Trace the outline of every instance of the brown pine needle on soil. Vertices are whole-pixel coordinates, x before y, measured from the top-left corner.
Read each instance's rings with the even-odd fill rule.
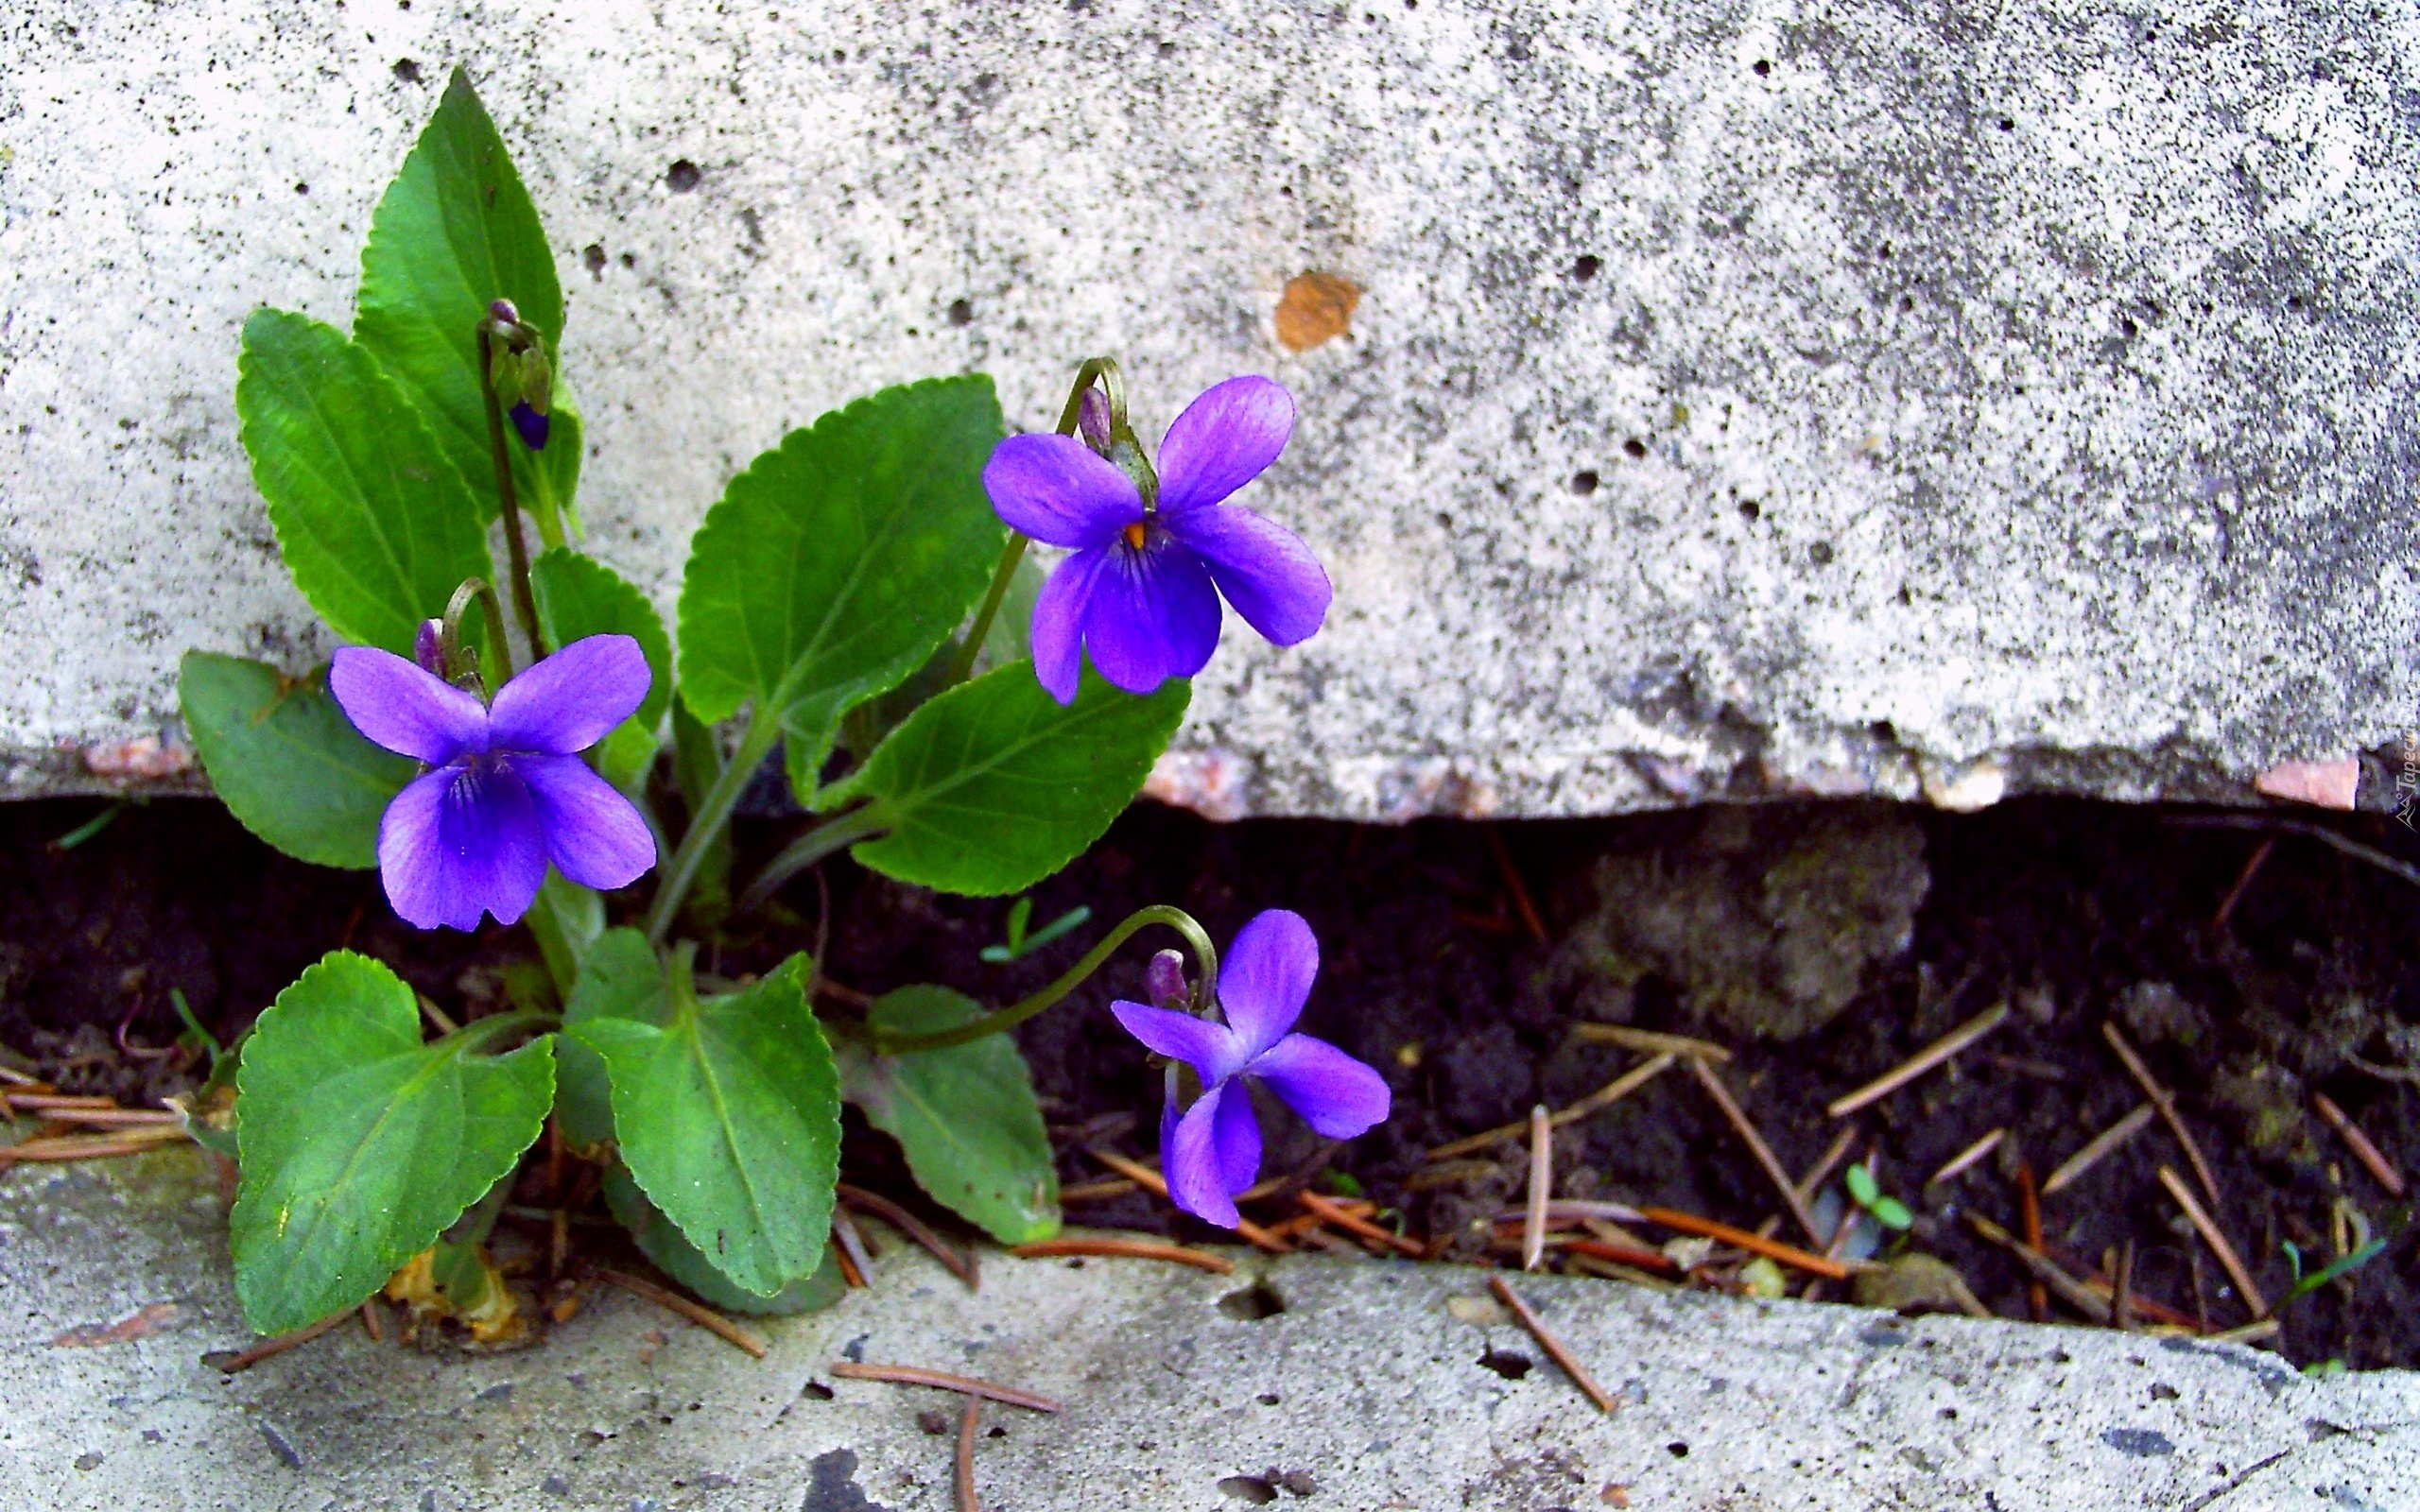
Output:
[[[836,1233],[830,1244],[831,1253],[842,1274],[844,1284],[848,1289],[861,1289],[867,1287],[869,1281],[851,1258],[846,1248],[840,1245]]]
[[[2175,1106],[2172,1095],[2153,1078],[2151,1072],[2113,1021],[2104,1021],[2102,1027],[2104,1037],[2183,1147],[2197,1180],[2214,1206],[2221,1201],[2214,1176]]]
[[[1702,1039],[1616,1024],[1582,1022],[1572,1025],[1573,1036],[1587,1041],[1612,1044],[1642,1054],[1670,1053],[1679,1056],[1693,1056],[1720,1065],[1732,1059],[1732,1053],[1724,1046]]]
[[[1063,1204],[1075,1203],[1113,1199],[1141,1190],[1137,1183],[1122,1177],[1081,1183],[1063,1189],[1059,1196]]]
[[[1811,1202],[1824,1182],[1853,1147],[1860,1133],[1854,1125],[1841,1129],[1823,1155],[1797,1181],[1796,1190],[1802,1202]]]
[[[1783,1168],[1774,1154],[1713,1068],[1701,1057],[1688,1057],[1690,1070],[1716,1103],[1768,1176],[1802,1231],[1812,1241],[1821,1246],[1827,1239],[1815,1221],[1807,1202],[1800,1194],[1797,1185]]]
[[[1641,1269],[1672,1274],[1679,1274],[1680,1267],[1668,1257],[1656,1251],[1595,1238],[1569,1237],[1564,1240],[1561,1247],[1566,1251]]]
[[[612,1268],[596,1266],[595,1273],[599,1279],[671,1311],[734,1345],[757,1359],[765,1358],[769,1348],[759,1336],[705,1307],[644,1280]]]
[[[2008,1130],[2004,1125],[1992,1130],[1948,1160],[1926,1181],[1927,1187],[1948,1181],[1991,1155],[2006,1137]]]
[[[983,1399],[980,1394],[971,1393],[966,1396],[956,1443],[954,1482],[957,1512],[980,1512],[974,1481],[974,1460]]]
[[[1331,1200],[1307,1191],[1297,1194],[1297,1201],[1309,1212],[1330,1225],[1414,1259],[1425,1258],[1426,1249],[1424,1246],[1347,1211]]]
[[[2004,1001],[1965,1022],[1886,1074],[1827,1105],[1826,1112],[1835,1119],[1844,1117],[1877,1101],[1935,1068],[1999,1027],[2009,1018],[2010,1005]]]
[[[1548,943],[1549,936],[1523,878],[1513,861],[1497,827],[1491,823],[1485,830],[1487,841],[1521,919],[1534,941],[1542,946]]]
[[[2030,1162],[2020,1161],[2016,1176],[2020,1203],[2020,1226],[2024,1242],[2038,1250],[2043,1248],[2044,1237],[2039,1200]],[[2036,1323],[2047,1323],[2049,1319],[2048,1288],[2040,1279],[2029,1279],[2027,1290],[2030,1314]]]
[[[1085,1145],[1086,1153],[1101,1164],[1163,1200],[1169,1199],[1165,1179],[1158,1171],[1115,1152],[1095,1145]],[[1266,1228],[1248,1219],[1240,1219],[1236,1232],[1256,1246],[1271,1253],[1288,1253],[1292,1247]]]
[[[264,1340],[238,1353],[216,1363],[223,1374],[232,1375],[313,1340],[331,1331],[353,1315],[354,1310],[348,1308],[303,1328]]]
[[[2040,1251],[1984,1216],[1971,1211],[1966,1214],[1969,1225],[1984,1239],[2009,1251],[2035,1280],[2045,1284],[2071,1307],[2094,1322],[2107,1324],[2112,1317],[2111,1304]]]
[[[1824,1278],[1836,1280],[1845,1280],[1851,1275],[1851,1265],[1723,1223],[1679,1211],[1656,1207],[1643,1207],[1639,1210],[1644,1219],[1679,1231],[1714,1239]]]
[[[80,1094],[62,1094],[46,1092],[12,1092],[6,1094],[5,1100],[14,1108],[29,1111],[51,1112],[64,1110],[116,1110],[120,1107],[113,1099],[106,1096]]]
[[[832,1211],[831,1225],[833,1241],[837,1247],[844,1275],[853,1288],[866,1286],[872,1271],[872,1260],[862,1238],[850,1216],[845,1203],[836,1203]]]
[[[1560,1127],[1587,1116],[1625,1097],[1675,1064],[1677,1053],[1665,1049],[1570,1107],[1549,1116],[1550,1125]],[[1497,1126],[1427,1150],[1424,1160],[1431,1163],[1480,1151],[1523,1134],[1529,1126],[1526,1121]]]
[[[2053,1195],[2077,1180],[2102,1159],[2139,1134],[2157,1116],[2153,1105],[2144,1104],[2131,1111],[2089,1142],[2074,1155],[2055,1168],[2040,1189],[2041,1196]]]
[[[832,1363],[828,1372],[837,1378],[930,1387],[954,1391],[1046,1414],[1062,1413],[1063,1403],[1039,1394],[980,1379],[924,1367],[880,1364],[863,1364],[844,1360]]]
[[[1011,1246],[1010,1253],[1020,1258],[1033,1259],[1073,1256],[1092,1256],[1153,1260],[1187,1265],[1218,1275],[1233,1274],[1236,1265],[1221,1256],[1175,1245],[1149,1241],[1106,1237],[1065,1236]]]
[[[2324,1121],[2336,1132],[2355,1157],[2391,1195],[2399,1199],[2406,1195],[2407,1186],[2399,1172],[2344,1110],[2323,1091],[2313,1093],[2313,1106]]]
[[[2251,1344],[2273,1337],[2282,1330],[2282,1324],[2275,1317],[2263,1317],[2246,1325],[2207,1335],[2209,1342],[2218,1343]]]
[[[885,1220],[929,1251],[974,1291],[979,1291],[979,1273],[972,1254],[959,1252],[914,1214],[890,1198],[848,1183],[838,1183],[835,1189],[840,1200]]]
[[[1524,1271],[1535,1271],[1543,1262],[1552,1160],[1551,1125],[1545,1105],[1533,1105],[1530,1120],[1530,1151],[1522,1252]]]
[[[1617,1411],[1618,1402],[1599,1385],[1578,1359],[1518,1296],[1501,1274],[1490,1275],[1488,1284],[1498,1299],[1509,1309],[1564,1373],[1609,1417]]]
[[[52,1162],[131,1156],[172,1143],[182,1143],[188,1138],[180,1125],[160,1125],[132,1129],[110,1135],[52,1137],[28,1140],[0,1147],[0,1168],[20,1161]]]
[[[2195,1198],[2192,1192],[2171,1168],[2164,1165],[2157,1170],[2160,1181],[2179,1205],[2236,1286],[2239,1296],[2256,1319],[2267,1317],[2272,1310],[2248,1270],[2206,1210]]]

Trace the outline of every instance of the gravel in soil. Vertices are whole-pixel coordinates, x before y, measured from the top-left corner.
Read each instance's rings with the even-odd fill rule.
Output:
[[[1302,820],[1217,825],[1147,803],[1031,900],[1034,927],[1086,905],[1090,922],[1025,960],[990,965],[1011,901],[946,899],[830,863],[830,975],[864,991],[935,979],[1003,1003],[1047,981],[1120,916],[1149,902],[1183,905],[1223,939],[1262,907],[1301,911],[1323,941],[1322,971],[1302,1025],[1383,1069],[1397,1092],[1390,1123],[1340,1149],[1264,1100],[1268,1174],[1294,1173],[1328,1191],[1357,1190],[1457,1257],[1490,1253],[1491,1218],[1522,1201],[1528,1153],[1512,1141],[1440,1169],[1428,1148],[1586,1095],[1637,1058],[1572,1032],[1588,1021],[1703,1035],[1736,1051],[1721,1074],[1790,1173],[1812,1167],[1843,1126],[1824,1107],[1989,1005],[2009,1004],[2007,1022],[1969,1051],[1855,1115],[1856,1150],[1915,1214],[1904,1246],[1945,1261],[1992,1312],[2026,1315],[2025,1274],[1964,1221],[1970,1211],[2017,1228],[2017,1166],[2042,1177],[2144,1100],[2102,1036],[2114,1021],[2170,1090],[2220,1187],[2214,1214],[2273,1302],[2290,1290],[2290,1241],[2316,1266],[2366,1230],[2392,1242],[2379,1259],[2283,1307],[2279,1349],[2300,1364],[2420,1365],[2420,1315],[2407,1216],[2312,1108],[2328,1094],[2397,1162],[2420,1157],[2420,1092],[2390,1073],[2420,1060],[2420,983],[2408,927],[2420,887],[2304,836],[2191,827],[2163,810],[2022,799],[1972,816],[1838,802],[1720,808],[1613,820],[1366,827]],[[373,875],[320,870],[270,853],[211,803],[165,800],[132,808],[67,851],[53,843],[99,811],[90,800],[0,808],[0,1044],[63,1088],[142,1105],[192,1080],[196,1057],[177,1051],[173,987],[222,1038],[242,1027],[309,961],[340,943],[385,959],[433,1000],[467,1017],[501,1006],[531,967],[519,931],[420,935],[388,912]],[[1747,1228],[1785,1213],[1772,1185],[1692,1076],[1670,1073],[1557,1135],[1554,1194],[1682,1209]],[[2131,1241],[2138,1293],[2223,1329],[2248,1316],[2156,1176],[2192,1167],[2157,1122],[2042,1205],[2048,1243],[2077,1263],[2109,1265]],[[1079,1150],[1088,1139],[1148,1156],[1160,1082],[1103,1009],[1113,996],[1140,998],[1150,936],[1020,1034],[1074,1185],[1107,1174]],[[764,968],[815,936],[818,889],[804,878],[761,920],[732,930],[712,965],[727,975]],[[1071,1208],[1071,1221],[1209,1239],[1216,1233],[1136,1194]],[[882,1139],[854,1125],[847,1160],[857,1177],[908,1190]],[[1984,1134],[2008,1130],[1994,1154],[1945,1184],[1924,1178]],[[2413,848],[2388,818],[2345,818],[2343,832],[2401,856]],[[782,828],[752,819],[736,835],[743,856],[767,854]]]

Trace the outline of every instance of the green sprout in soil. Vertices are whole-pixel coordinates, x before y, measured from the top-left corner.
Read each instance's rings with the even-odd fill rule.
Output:
[[[2294,1278],[2292,1285],[2279,1303],[2280,1307],[2344,1277],[2382,1254],[2391,1241],[2381,1237],[2362,1245],[2320,1269],[2305,1274],[2302,1248],[2290,1240],[2281,1242],[2281,1246]]]
[[[1078,905],[1037,931],[1027,933],[1032,910],[1030,896],[1020,896],[1011,906],[1006,923],[1006,943],[985,946],[979,953],[979,958],[990,965],[1011,964],[1045,948],[1087,923],[1093,913],[1088,905]]]
[[[1881,1193],[1876,1177],[1866,1164],[1859,1162],[1848,1166],[1844,1178],[1849,1194],[1853,1201],[1884,1227],[1896,1232],[1904,1232],[1912,1227],[1913,1215],[1903,1202]]]

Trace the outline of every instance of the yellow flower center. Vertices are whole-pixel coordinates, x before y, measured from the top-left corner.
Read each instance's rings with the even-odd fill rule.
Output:
[[[1144,522],[1136,521],[1125,527],[1123,534],[1128,544],[1138,551],[1145,546],[1147,539],[1147,529]]]

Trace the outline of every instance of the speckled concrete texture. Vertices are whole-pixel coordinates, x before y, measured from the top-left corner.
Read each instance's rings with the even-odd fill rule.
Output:
[[[1270,1500],[1336,1512],[1459,1508],[1509,1512],[1622,1505],[1663,1512],[1763,1508],[1976,1512],[2410,1508],[2420,1462],[2420,1378],[2397,1371],[2316,1382],[2255,1350],[2070,1330],[1655,1294],[1616,1282],[1533,1277],[1521,1289],[1621,1402],[1599,1415],[1461,1267],[1242,1255],[1234,1278],[1138,1262],[1020,1262],[989,1253],[976,1297],[913,1248],[886,1247],[871,1288],[824,1314],[769,1323],[762,1363],[626,1294],[609,1292],[535,1349],[478,1358],[372,1343],[353,1325],[230,1379],[200,1361],[204,1351],[242,1344],[215,1189],[190,1151],[110,1165],[0,1174],[0,1490],[11,1506],[101,1512],[364,1508],[920,1512],[949,1507],[952,1437],[919,1427],[920,1411],[956,1419],[955,1396],[836,1378],[836,1359],[942,1367],[1043,1392],[1065,1402],[1057,1418],[992,1407],[976,1462],[985,1507],[1225,1509]],[[69,1348],[54,1339],[167,1304],[155,1332],[130,1342]]]
[[[1150,436],[1200,387],[1237,369],[1275,373],[1302,399],[1297,440],[1251,499],[1313,541],[1340,589],[1327,632],[1284,652],[1234,628],[1155,790],[1219,814],[1575,814],[1780,791],[1868,792],[1967,804],[2021,790],[2244,798],[2263,768],[2389,747],[2412,718],[2420,426],[2420,11],[2256,0],[2012,0],[2008,4],[1691,0],[1480,6],[1459,0],[723,5],[22,0],[0,22],[0,730],[18,792],[174,772],[173,666],[188,644],[305,662],[324,645],[283,576],[236,443],[231,395],[238,324],[264,301],[347,321],[366,216],[457,61],[477,77],[551,229],[570,305],[567,366],[591,424],[584,500],[597,550],[670,603],[689,530],[728,475],[795,423],[879,383],[971,367],[994,371],[1016,424],[1046,425],[1080,356],[1120,353]],[[1310,270],[1359,287],[1347,333],[1296,353],[1275,336],[1282,290]]]

